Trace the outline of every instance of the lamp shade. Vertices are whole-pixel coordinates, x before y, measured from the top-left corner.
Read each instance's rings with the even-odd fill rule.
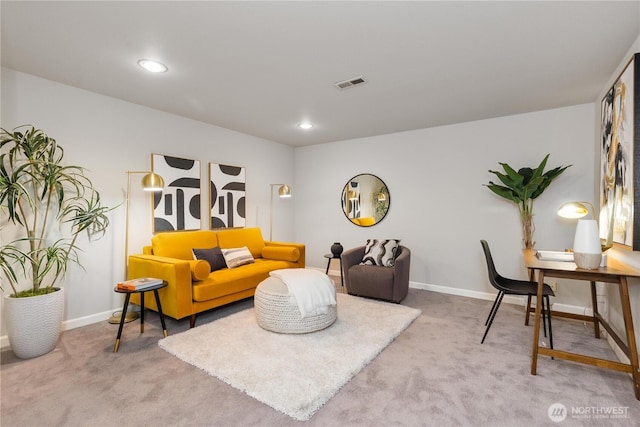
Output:
[[[597,220],[578,220],[574,241],[573,249],[574,253],[574,261],[578,267],[588,269],[595,269],[599,267],[602,257],[601,244],[599,236]]]
[[[280,186],[278,193],[279,193],[279,197],[291,197],[291,189],[288,185],[284,184]]]
[[[143,190],[148,191],[161,191],[164,187],[164,182],[163,178],[159,175],[154,173],[149,173],[143,176],[141,183],[142,183]]]
[[[589,214],[588,206],[591,206],[593,213],[593,207],[591,203],[585,202],[567,202],[560,206],[557,213],[560,216],[564,218],[568,218],[572,219],[581,218]]]

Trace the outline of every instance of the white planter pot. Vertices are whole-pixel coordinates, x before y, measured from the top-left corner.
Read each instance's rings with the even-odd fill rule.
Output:
[[[64,289],[61,288],[55,292],[39,296],[22,298],[13,298],[5,296],[4,310],[8,336],[13,353],[19,358],[25,359],[37,357],[52,351],[55,347],[60,335],[64,311]]]

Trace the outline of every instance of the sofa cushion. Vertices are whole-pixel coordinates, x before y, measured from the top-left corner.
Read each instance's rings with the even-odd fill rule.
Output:
[[[209,263],[211,271],[215,271],[226,267],[226,262],[224,257],[220,248],[216,246],[216,247],[204,249],[204,248],[192,248],[193,255],[195,259],[207,261]]]
[[[244,265],[254,263],[254,259],[249,249],[245,246],[246,247],[236,248],[222,249],[222,251],[227,267],[231,269]]]
[[[283,246],[265,246],[262,250],[262,257],[266,259],[276,260],[280,260],[293,262],[297,262],[300,257],[300,252],[297,247]]]
[[[400,240],[396,239],[379,240],[377,239],[368,239],[364,249],[364,253],[362,261],[360,264],[365,265],[374,265],[388,267],[394,267],[396,254],[397,253]]]
[[[231,269],[223,269],[210,273],[208,279],[193,283],[193,301],[208,301],[215,298],[220,298],[245,291],[249,289],[255,289],[258,284],[269,276],[269,272],[277,269],[292,268],[296,265],[286,261],[266,260],[262,258],[257,258],[254,263]]]
[[[208,230],[198,230],[196,231],[180,231],[164,232],[156,234],[152,239],[152,246],[154,255],[185,260],[193,260],[192,248],[210,248],[217,245],[216,232]]]
[[[262,250],[265,245],[260,228],[255,227],[253,228],[231,229],[217,230],[218,244],[222,249],[238,248],[246,246],[249,250],[254,258],[258,258],[262,256]]]
[[[203,280],[207,278],[211,271],[210,265],[207,261],[203,260],[199,260],[191,260],[189,261],[192,279],[193,280],[199,281]]]

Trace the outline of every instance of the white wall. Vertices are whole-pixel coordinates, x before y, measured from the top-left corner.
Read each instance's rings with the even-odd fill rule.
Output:
[[[536,247],[542,249],[563,249],[572,245],[575,223],[556,216],[556,209],[566,200],[593,200],[594,160],[593,137],[594,104],[577,106],[500,118],[300,148],[295,153],[297,191],[295,200],[296,238],[307,244],[307,264],[315,266],[326,266],[324,256],[333,241],[339,241],[347,248],[363,244],[367,238],[398,238],[412,250],[411,279],[414,284],[448,287],[450,291],[470,295],[494,291],[487,279],[486,266],[479,241],[484,238],[489,242],[499,271],[507,276],[526,278],[521,254],[522,236],[517,206],[495,195],[482,185],[495,178],[488,170],[500,169],[498,162],[506,162],[517,169],[526,166],[536,167],[547,153],[551,153],[547,167],[572,164],[534,203]],[[372,227],[358,227],[346,219],[341,209],[340,198],[342,188],[350,178],[359,173],[373,173],[386,182],[391,196],[390,211],[382,222]],[[557,303],[582,305],[587,291],[575,286],[559,289]]]
[[[107,206],[119,206],[111,215],[111,226],[103,239],[90,244],[82,243],[82,261],[86,271],[72,269],[64,284],[67,300],[65,318],[73,326],[104,319],[113,310],[121,308],[121,296],[113,292],[113,285],[123,278],[124,257],[126,170],[150,171],[152,153],[171,155],[201,161],[203,212],[208,202],[208,162],[242,166],[246,167],[247,226],[261,226],[264,238],[269,237],[269,183],[289,183],[295,189],[293,162],[295,153],[291,147],[118,100],[2,68],[2,105],[1,126],[7,130],[23,124],[31,124],[44,130],[64,148],[67,162],[85,167]],[[132,181],[131,215],[129,253],[140,252],[142,245],[149,243],[151,235],[151,199],[139,187],[140,175],[134,175]],[[283,199],[274,204],[274,239],[293,241],[293,204]],[[5,228],[0,236],[3,243],[9,239]]]

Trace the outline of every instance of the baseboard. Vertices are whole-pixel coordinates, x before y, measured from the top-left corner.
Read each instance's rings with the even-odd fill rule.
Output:
[[[467,297],[476,299],[480,299],[493,301],[496,297],[495,293],[482,292],[470,290],[437,285],[428,284],[416,282],[410,282],[410,287],[412,288],[426,290],[435,292]],[[554,311],[557,311],[574,314],[584,314],[590,311],[590,309],[585,307],[563,304],[559,304],[553,301],[553,296],[551,299],[551,305]],[[502,302],[512,304],[526,306],[527,297],[505,295]],[[532,305],[535,306],[535,300]]]
[[[108,320],[116,309],[99,313],[88,316],[63,321],[62,326],[62,332],[66,331],[104,321]],[[9,340],[7,335],[0,336],[0,350],[5,350],[10,348]]]

